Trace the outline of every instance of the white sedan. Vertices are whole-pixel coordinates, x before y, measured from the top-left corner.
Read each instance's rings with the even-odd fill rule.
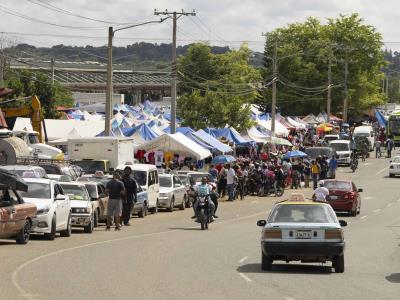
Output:
[[[159,208],[167,208],[168,211],[172,212],[174,208],[178,206],[180,210],[184,210],[186,202],[186,187],[182,183],[177,175],[169,174],[160,174],[159,177],[160,188],[159,193]]]
[[[25,201],[37,205],[37,226],[32,229],[32,233],[43,233],[46,239],[50,240],[54,240],[56,233],[60,232],[61,236],[68,237],[71,235],[71,203],[69,197],[65,195],[63,190],[59,184],[53,180],[41,178],[24,178],[24,180],[28,186],[28,192],[19,192]]]
[[[83,227],[85,233],[91,233],[93,232],[95,220],[94,219],[94,210],[92,205],[90,196],[84,183],[76,182],[69,182],[67,183],[60,183],[64,191],[69,197],[71,200],[72,214],[71,223],[73,227]]]
[[[395,177],[396,175],[400,175],[400,156],[396,156],[393,158],[394,159],[390,161],[389,174],[390,177]]]

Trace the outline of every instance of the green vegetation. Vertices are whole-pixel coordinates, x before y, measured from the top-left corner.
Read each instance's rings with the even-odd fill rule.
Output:
[[[251,126],[253,122],[249,119],[250,111],[250,103],[258,96],[258,92],[255,87],[261,80],[261,73],[250,65],[249,62],[251,52],[246,45],[242,46],[239,50],[233,50],[223,54],[212,54],[209,46],[202,44],[195,44],[190,47],[186,56],[180,56],[178,65],[180,96],[178,100],[178,115],[184,120],[183,125],[198,129],[208,127],[224,127],[228,124],[240,131]]]
[[[292,24],[274,31],[268,34],[265,49],[265,70],[263,74],[266,85],[272,80],[272,66],[271,57],[273,57],[275,42],[277,43],[278,55],[278,90],[277,105],[283,114],[294,115],[301,115],[326,111],[326,107],[329,55],[332,60],[332,84],[336,87],[332,88],[332,112],[337,113],[342,111],[344,95],[345,62],[347,56],[348,64],[348,78],[350,115],[360,114],[364,109],[373,107],[384,102],[385,97],[381,90],[381,83],[383,78],[382,69],[385,65],[384,57],[381,49],[382,45],[382,36],[371,26],[365,25],[362,19],[356,14],[349,16],[341,16],[336,19],[329,19],[326,25],[321,24],[319,20],[310,17],[306,22]],[[257,101],[266,111],[270,111],[271,105],[271,91],[269,87]]]

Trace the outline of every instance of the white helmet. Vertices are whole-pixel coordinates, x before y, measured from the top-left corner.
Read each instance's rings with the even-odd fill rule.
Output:
[[[320,180],[319,182],[319,186],[323,187],[324,185],[324,180]]]

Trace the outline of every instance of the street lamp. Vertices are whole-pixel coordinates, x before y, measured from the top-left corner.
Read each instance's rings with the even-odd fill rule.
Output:
[[[171,17],[166,17],[156,21],[149,21],[128,26],[120,28],[114,30],[113,27],[109,27],[108,34],[108,48],[107,71],[107,90],[106,95],[105,116],[105,136],[111,136],[111,119],[113,111],[113,52],[113,39],[116,32],[127,29],[144,25],[156,23],[161,23]]]

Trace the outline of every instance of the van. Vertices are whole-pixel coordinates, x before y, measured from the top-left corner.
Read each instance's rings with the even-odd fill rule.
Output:
[[[125,165],[121,165],[117,167],[118,170],[122,170],[126,167],[130,167],[132,170],[132,174],[134,178],[144,191],[147,191],[148,197],[148,210],[154,213],[157,213],[159,191],[160,185],[159,187],[159,182],[158,171],[155,165],[145,164],[127,164]]]
[[[359,126],[354,129],[353,133],[353,137],[367,137],[367,138],[369,142],[369,151],[373,151],[375,142],[375,138],[374,131],[372,127],[373,126],[366,125],[364,126]]]
[[[332,140],[334,141],[330,141],[329,146],[335,150],[336,152],[338,164],[342,164],[349,165],[351,164],[351,148],[350,141],[348,140]]]

